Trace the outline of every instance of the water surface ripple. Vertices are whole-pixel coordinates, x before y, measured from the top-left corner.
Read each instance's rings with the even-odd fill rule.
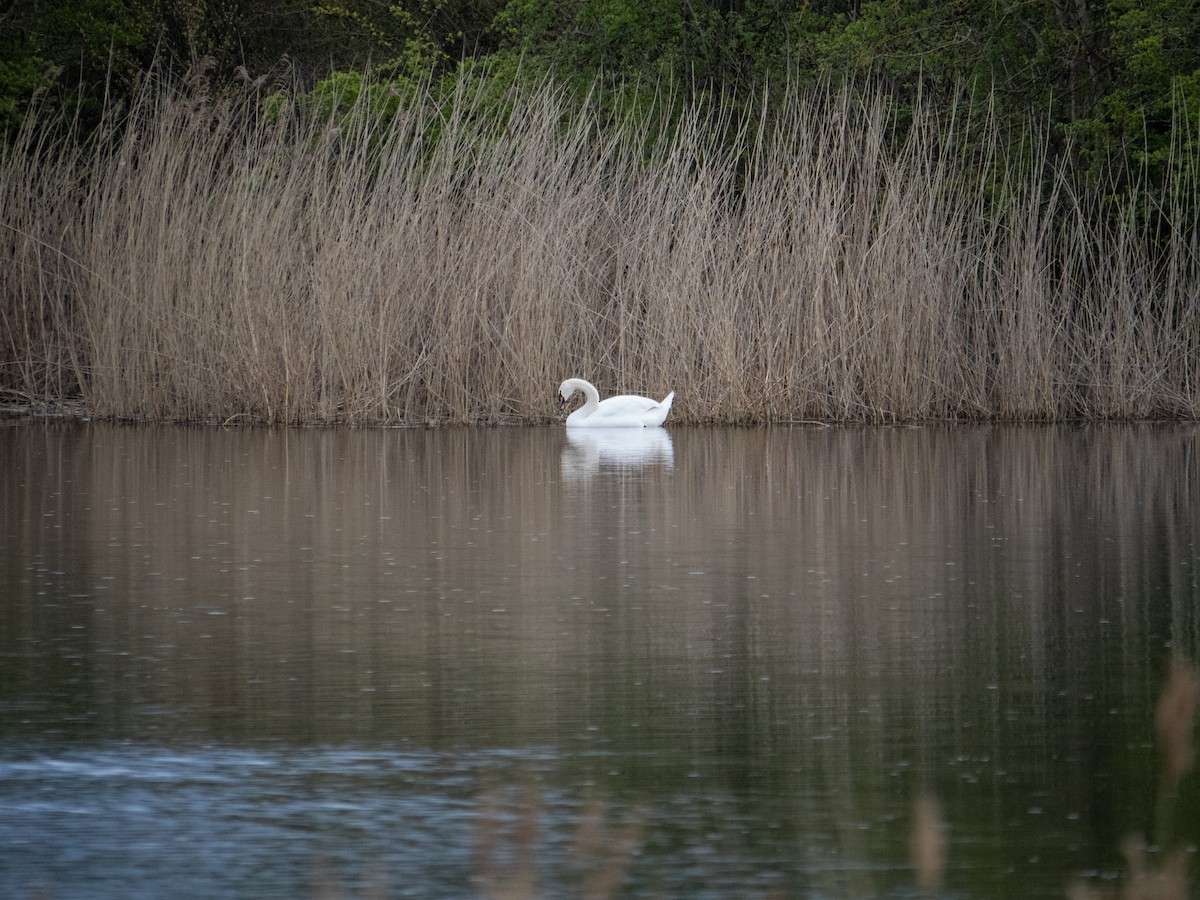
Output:
[[[1075,874],[1119,877],[1121,836],[1153,827],[1156,782],[1152,711],[1172,652],[1196,659],[1200,638],[1198,439],[1195,426],[1124,426],[716,429],[674,428],[629,434],[568,435],[563,428],[330,430],[152,427],[8,422],[0,428],[0,896],[84,897],[465,896],[532,882],[539,896],[576,896],[611,866],[629,895],[861,897],[916,895],[907,855],[915,796],[937,796],[950,834],[946,887],[958,897],[1057,897]],[[1180,791],[1178,837],[1200,842],[1200,779],[1193,772]]]

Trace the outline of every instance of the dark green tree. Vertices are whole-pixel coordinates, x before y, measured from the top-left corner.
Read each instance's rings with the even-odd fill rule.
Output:
[[[136,0],[85,0],[38,3],[33,0],[14,0],[0,17],[0,129],[6,132],[19,125],[35,96],[43,95],[46,102],[69,113],[93,117],[106,93],[120,94],[130,89],[148,61],[146,53],[152,42],[153,22],[146,7]]]

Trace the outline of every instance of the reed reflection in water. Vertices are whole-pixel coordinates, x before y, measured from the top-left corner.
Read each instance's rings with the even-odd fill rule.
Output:
[[[535,782],[543,802],[538,850],[549,894],[572,882],[564,844],[585,807],[601,796],[618,823],[644,813],[642,851],[627,871],[634,891],[699,896],[751,890],[861,897],[906,890],[909,816],[919,791],[938,795],[949,829],[947,888],[966,896],[1056,896],[1076,871],[1116,871],[1120,836],[1149,826],[1155,796],[1150,716],[1170,650],[1197,657],[1197,430],[1182,427],[671,429],[629,437],[568,435],[563,429],[330,430],[137,428],[36,424],[0,428],[5,559],[0,569],[0,837],[39,834],[37,857],[0,849],[1,889],[125,882],[195,895],[297,889],[317,855],[330,855],[348,884],[368,884],[374,871],[427,897],[469,890],[472,814],[485,792]],[[1179,817],[1199,840],[1196,787],[1183,785]],[[140,844],[98,824],[106,813],[144,836]],[[431,835],[455,863],[450,874],[430,860]],[[246,860],[273,860],[259,877]],[[143,818],[117,814],[144,803]]]

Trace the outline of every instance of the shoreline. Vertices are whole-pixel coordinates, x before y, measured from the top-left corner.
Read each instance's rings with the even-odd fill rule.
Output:
[[[409,429],[565,427],[565,418],[528,417],[498,420],[456,421],[449,418],[406,421],[361,421],[314,419],[296,422],[268,421],[236,413],[225,419],[128,418],[90,414],[81,400],[62,400],[43,403],[0,403],[0,421],[11,424],[22,420],[61,421],[129,426],[234,427],[321,429]],[[938,426],[970,427],[994,425],[1011,426],[1166,425],[1175,426],[1200,425],[1200,418],[1157,416],[1138,418],[1094,417],[1028,418],[992,416],[898,420],[844,419],[840,420],[784,419],[757,421],[748,416],[737,421],[724,422],[671,419],[661,427],[715,428],[838,427],[915,428]]]

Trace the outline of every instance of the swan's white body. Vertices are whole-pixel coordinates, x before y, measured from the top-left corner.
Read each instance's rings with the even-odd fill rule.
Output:
[[[565,422],[568,427],[654,427],[661,426],[667,417],[673,401],[674,391],[660,402],[644,396],[630,395],[614,396],[601,401],[597,390],[590,382],[577,378],[564,380],[559,389],[560,406],[564,406],[576,392],[582,392],[586,399],[584,405],[570,414]]]

